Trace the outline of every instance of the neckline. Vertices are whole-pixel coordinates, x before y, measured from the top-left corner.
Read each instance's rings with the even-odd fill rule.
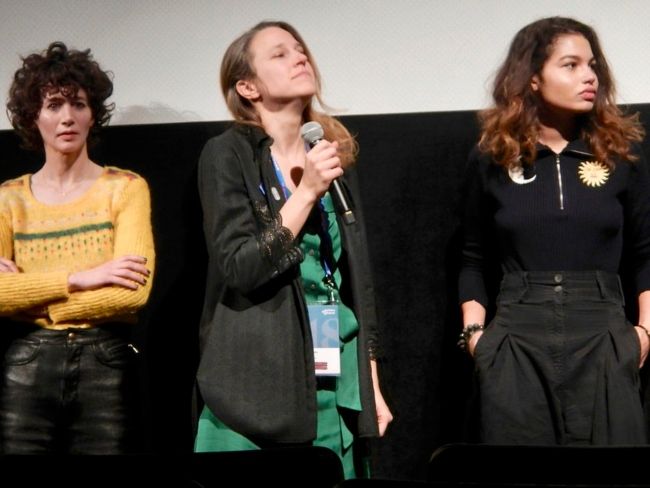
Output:
[[[108,171],[108,167],[104,166],[101,173],[83,193],[76,198],[72,200],[60,203],[47,203],[37,199],[33,192],[31,184],[33,173],[29,173],[23,176],[24,188],[26,193],[31,201],[41,206],[49,208],[60,208],[68,206],[74,206],[85,199],[94,192],[95,187],[98,185],[99,181],[104,178]]]

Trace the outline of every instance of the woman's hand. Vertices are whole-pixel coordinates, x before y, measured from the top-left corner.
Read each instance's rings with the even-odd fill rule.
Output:
[[[114,259],[90,269],[73,273],[68,276],[68,288],[70,292],[85,290],[90,290],[113,285],[129,289],[136,290],[138,286],[145,285],[150,272],[146,267],[146,258],[134,255],[127,255]]]
[[[11,260],[7,258],[0,257],[0,273],[16,273],[20,272],[20,271],[15,263]]]
[[[639,325],[634,327],[638,336],[640,345],[640,360],[639,369],[643,366],[647,358],[648,354],[650,350],[650,331],[643,326]]]
[[[385,401],[381,392],[377,387],[374,395],[376,409],[376,413],[379,432],[379,436],[383,437],[386,431],[388,426],[393,420],[393,416],[388,406]]]
[[[302,187],[313,195],[315,200],[323,196],[334,179],[340,177],[343,173],[340,160],[338,156],[338,141],[330,142],[325,140],[321,140],[307,153],[302,177],[298,187]]]
[[[484,332],[483,330],[479,330],[472,334],[468,342],[467,349],[469,353],[473,359],[474,355],[475,348],[481,336],[482,336]]]
[[[393,416],[388,406],[385,401],[380,388],[378,376],[378,372],[376,360],[370,360],[371,368],[371,375],[373,387],[377,421],[378,424],[379,436],[383,438],[388,426],[393,419]]]

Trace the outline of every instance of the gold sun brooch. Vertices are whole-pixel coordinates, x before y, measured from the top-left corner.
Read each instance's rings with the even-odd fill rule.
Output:
[[[579,177],[582,183],[590,187],[599,187],[605,184],[609,178],[610,170],[607,166],[600,162],[596,161],[584,161],[580,163],[578,171]]]

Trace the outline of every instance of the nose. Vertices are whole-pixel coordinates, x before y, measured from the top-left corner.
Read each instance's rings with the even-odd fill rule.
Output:
[[[307,64],[305,63],[309,60],[308,59],[305,53],[298,51],[296,51],[297,55],[296,56],[296,64]]]
[[[592,67],[588,67],[585,74],[585,82],[591,84],[595,83],[596,82],[598,78],[596,73]]]
[[[69,103],[64,103],[61,107],[61,121],[64,125],[69,126],[73,124],[74,123],[72,107]]]

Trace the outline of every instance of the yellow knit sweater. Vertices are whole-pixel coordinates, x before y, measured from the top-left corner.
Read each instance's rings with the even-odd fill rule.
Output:
[[[102,174],[86,193],[74,201],[58,205],[47,205],[36,200],[30,191],[30,174],[3,183],[0,187],[0,256],[12,259],[20,269],[21,273],[0,273],[0,316],[9,316],[17,320],[28,321],[49,329],[64,329],[70,327],[90,327],[108,321],[135,322],[137,311],[146,304],[152,285],[155,259],[151,220],[149,188],[145,180],[134,172],[106,166]],[[88,269],[127,254],[144,256],[152,273],[145,286],[132,290],[116,286],[108,286],[93,290],[69,292],[67,281],[69,273]]]

